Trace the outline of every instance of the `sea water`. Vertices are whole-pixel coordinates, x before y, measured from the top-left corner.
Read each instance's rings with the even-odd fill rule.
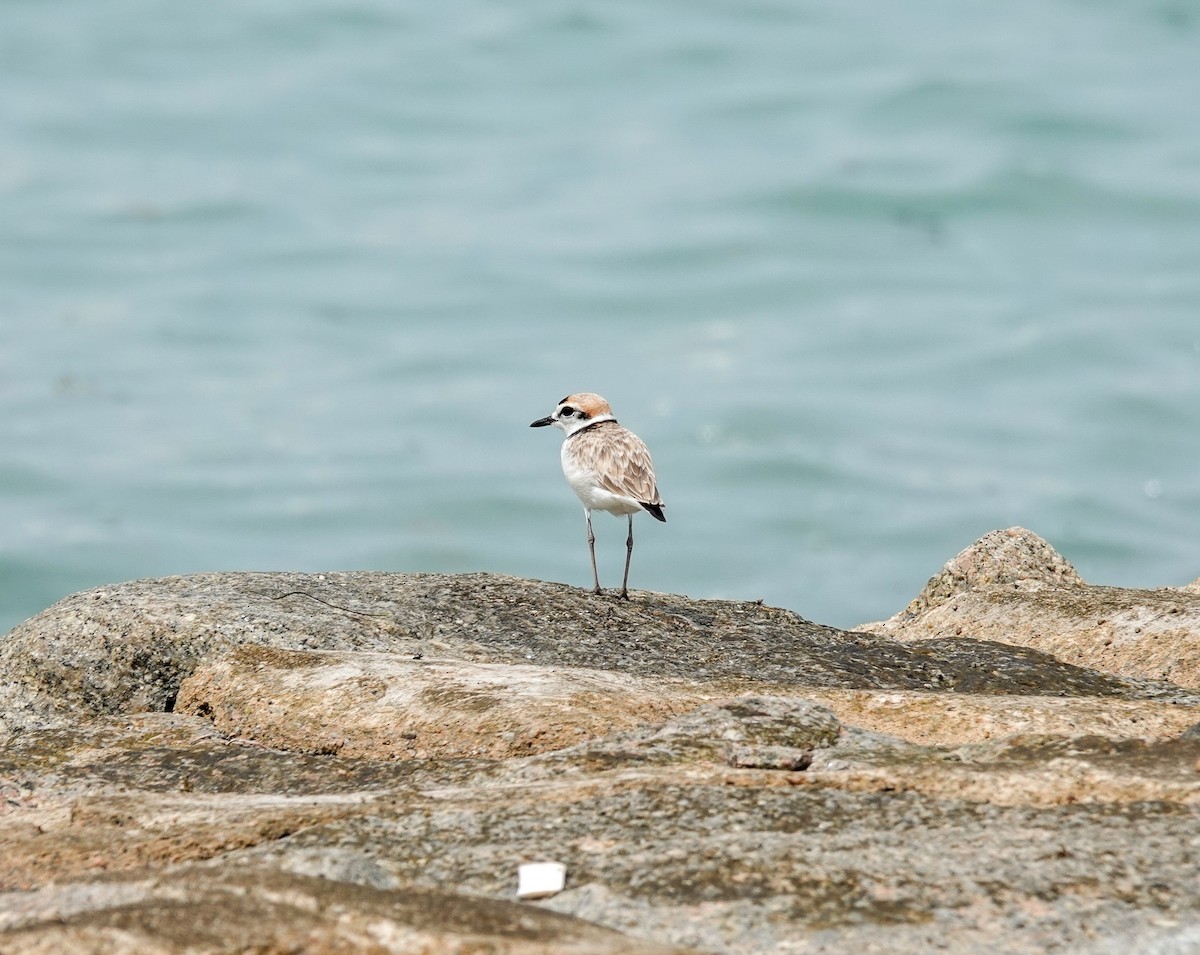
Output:
[[[652,449],[669,522],[636,521],[633,587],[766,601],[845,627],[894,613],[957,551],[988,530],[1020,523],[1046,537],[1092,582],[1137,586],[1183,584],[1200,574],[1200,10],[1183,0],[1120,3],[1032,0],[996,5],[950,2],[559,3],[208,2],[9,2],[0,9],[0,632],[72,591],[126,579],[218,569],[492,571],[590,585],[583,512],[559,473],[558,433],[528,428],[569,391],[599,391]],[[596,515],[602,583],[620,584],[625,522]]]

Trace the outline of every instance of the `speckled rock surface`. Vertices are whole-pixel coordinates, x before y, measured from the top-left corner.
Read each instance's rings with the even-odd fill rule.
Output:
[[[425,656],[418,660],[375,652],[282,650],[248,644],[198,668],[181,686],[174,712],[208,717],[220,733],[295,752],[394,759],[505,758],[549,751],[640,724],[655,723],[720,698],[778,688],[752,680],[689,681],[585,668],[472,662]],[[1195,710],[1174,702],[1095,697],[1078,698],[810,688],[805,697],[825,704],[843,720],[917,742],[974,742],[1021,733],[1099,734],[1114,738],[1149,739],[1180,732],[1192,724]]]
[[[595,669],[477,662],[425,656],[418,660],[391,654],[344,651],[298,651],[245,645],[197,669],[181,686],[174,712],[207,716],[219,732],[290,751],[390,759],[506,758],[556,749],[619,729],[663,720],[730,692],[723,683],[709,686],[670,678],[641,677]]]
[[[173,706],[183,680],[200,664],[245,644],[286,649],[357,650],[473,661],[585,668],[678,680],[756,680],[770,685],[865,689],[924,689],[978,693],[1195,699],[1171,687],[1080,668],[1038,651],[963,638],[931,639],[911,646],[886,636],[846,632],[807,621],[790,611],[751,603],[694,600],[676,595],[638,593],[628,603],[562,585],[494,575],[406,575],[363,572],[339,574],[205,574],[128,583],[72,595],[18,627],[0,641],[0,730],[71,722],[80,715],[163,710]]]
[[[43,921],[0,935],[0,951],[52,955],[144,955],[155,952],[358,953],[369,955],[392,953],[480,952],[532,955],[671,955],[686,950],[633,939],[589,922],[517,903],[431,890],[377,888],[344,880],[287,873],[273,869],[214,872],[197,866],[178,870],[168,885],[157,879],[120,880],[94,887],[86,896],[49,892],[24,897],[10,919],[29,921],[43,905],[53,912],[74,902],[78,912],[56,924]]]
[[[395,905],[380,951],[413,951],[393,942],[430,927],[403,924],[412,893],[442,893],[442,907],[461,897],[458,932],[499,952],[526,951],[496,928],[480,900],[513,906],[517,864],[551,858],[568,866],[567,891],[530,907],[529,929],[547,930],[537,910],[553,910],[624,934],[626,949],[606,938],[578,951],[639,951],[655,943],[716,952],[924,952],[943,944],[954,952],[1038,952],[1186,924],[1200,913],[1199,740],[1111,741],[1098,737],[1030,737],[961,746],[923,747],[843,724],[826,707],[797,697],[743,697],[700,707],[662,724],[632,729],[538,756],[500,760],[376,760],[294,754],[223,738],[199,718],[167,714],[98,718],[80,729],[22,732],[0,761],[0,778],[19,781],[0,824],[0,858],[7,860],[0,916],[0,950],[82,950],[118,927],[149,949],[184,951],[205,919],[224,919],[225,894],[253,884],[244,900],[259,937],[281,951],[295,941],[293,899],[313,939],[354,939],[380,908]],[[291,876],[318,878],[295,887]]]
[[[828,705],[843,722],[918,743],[943,744],[983,742],[1015,735],[1096,735],[1116,740],[1131,739],[1150,740],[1177,735],[1189,728],[1196,709],[1176,703],[1096,698],[947,694],[924,691],[876,691],[805,689],[805,698]]]
[[[1049,544],[1023,527],[991,532],[956,556],[904,610],[886,621],[864,625],[862,629],[909,641],[935,641],[950,637],[970,637],[1041,650],[1067,662],[1130,677],[1170,681],[1180,685],[1200,689],[1200,593],[1195,586],[1146,590],[1087,585]]]
[[[126,584],[69,598],[0,640],[0,715],[9,731],[0,750],[0,952],[543,952],[902,953],[1106,953],[1186,946],[1200,910],[1200,694],[1178,686],[1071,665],[1040,651],[946,634],[920,644],[823,627],[782,609],[643,593],[627,604],[553,584],[491,576],[219,574]],[[1014,542],[1024,570],[960,564],[960,584],[1054,591],[1084,588],[1043,550]],[[516,901],[517,865],[547,859],[566,864],[566,890],[538,902]],[[1042,565],[1054,568],[1055,583],[1030,577]]]

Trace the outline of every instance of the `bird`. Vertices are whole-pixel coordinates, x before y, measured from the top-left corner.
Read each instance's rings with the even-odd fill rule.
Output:
[[[628,581],[633,545],[633,516],[643,510],[659,521],[665,522],[664,503],[659,493],[649,450],[639,437],[618,423],[608,402],[598,394],[583,392],[568,395],[559,401],[553,413],[532,422],[530,427],[554,426],[565,433],[561,451],[563,475],[583,504],[594,583],[593,594],[601,594],[595,554],[595,539],[591,516],[593,510],[604,510],[616,516],[628,516],[627,554],[620,598],[628,600]]]

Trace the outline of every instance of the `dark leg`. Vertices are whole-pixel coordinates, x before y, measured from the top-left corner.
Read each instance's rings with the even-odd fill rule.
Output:
[[[632,514],[628,516],[629,525],[627,541],[627,553],[621,598],[628,600],[627,586],[633,546]]]
[[[594,594],[601,594],[601,589],[599,584],[597,567],[594,547],[595,539],[591,519],[591,511],[585,508],[585,512],[587,529],[587,536],[594,580]]]

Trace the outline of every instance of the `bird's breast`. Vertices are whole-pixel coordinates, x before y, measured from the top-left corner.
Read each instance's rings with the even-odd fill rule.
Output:
[[[586,508],[593,510],[603,510],[618,515],[637,513],[642,507],[633,497],[616,494],[602,487],[597,472],[575,453],[570,442],[564,442],[561,456],[563,473],[568,483]]]

